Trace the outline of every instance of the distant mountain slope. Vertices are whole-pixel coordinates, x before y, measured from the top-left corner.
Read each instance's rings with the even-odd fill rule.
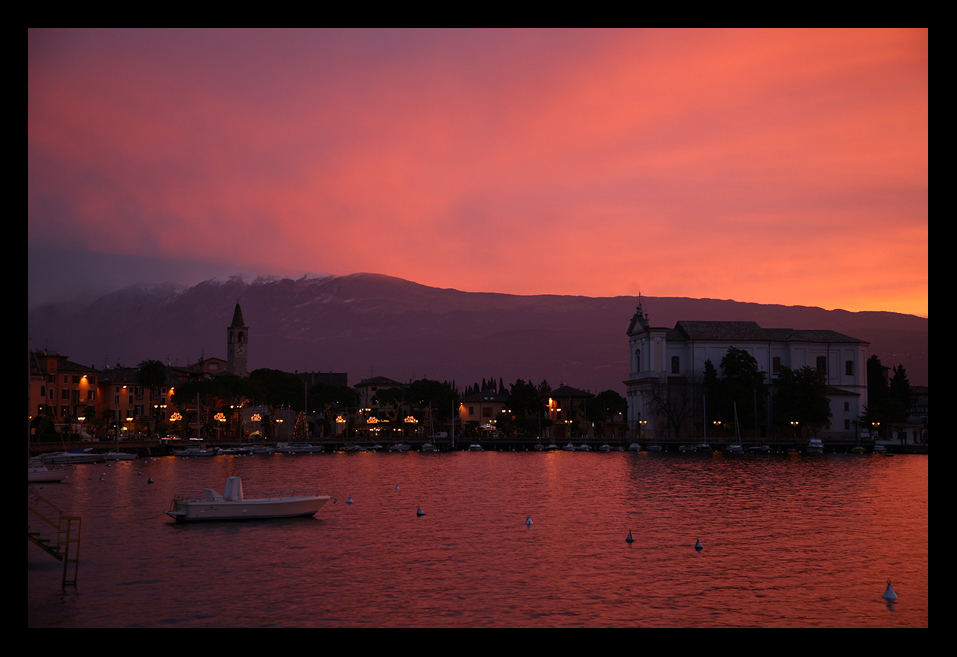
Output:
[[[238,300],[250,330],[249,369],[268,367],[288,371],[348,372],[351,385],[374,374],[404,381],[423,377],[454,381],[462,387],[490,376],[511,383],[518,378],[597,391],[613,389],[623,393],[628,371],[626,330],[637,305],[637,297],[521,296],[434,288],[383,275],[357,274],[345,276],[245,279],[239,276],[210,280],[191,287],[136,285],[89,302],[50,304],[29,310],[28,329],[34,348],[48,348],[81,363],[99,367],[157,359],[182,365],[207,357],[225,358],[226,329]],[[812,307],[768,305],[709,299],[642,297],[652,325],[672,328],[679,320],[752,320],[766,328],[829,329],[871,342],[868,354],[877,354],[885,366],[904,365],[912,385],[928,385],[928,319],[898,313],[829,311]]]

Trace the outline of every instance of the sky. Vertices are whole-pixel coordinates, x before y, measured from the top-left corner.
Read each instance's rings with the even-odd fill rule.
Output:
[[[851,310],[882,310],[928,316],[928,30],[52,30],[28,30],[28,246],[30,302],[142,282],[195,284],[209,278],[244,273],[297,277],[305,273],[381,273],[436,287],[517,294],[680,296]]]

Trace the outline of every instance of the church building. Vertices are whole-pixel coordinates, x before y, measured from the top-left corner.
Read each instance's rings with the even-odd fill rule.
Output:
[[[756,360],[766,382],[775,382],[783,366],[795,371],[810,366],[824,373],[831,413],[831,426],[818,435],[851,438],[856,436],[857,420],[863,413],[867,400],[867,382],[866,363],[868,342],[828,330],[805,330],[762,328],[754,321],[679,321],[674,328],[653,327],[640,303],[628,328],[630,373],[627,381],[628,421],[632,435],[649,440],[666,435],[667,428],[656,414],[653,399],[670,380],[694,385],[703,383],[706,360],[710,361],[721,376],[720,363],[731,347],[745,351]],[[695,421],[689,420],[688,436],[693,435]],[[696,419],[699,425],[704,421],[699,413]]]

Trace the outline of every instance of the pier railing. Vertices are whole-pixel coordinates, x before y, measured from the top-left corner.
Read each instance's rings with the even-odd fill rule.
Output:
[[[48,500],[40,495],[33,486],[28,486],[28,518],[32,518],[39,524],[39,528],[28,523],[28,539],[53,557],[63,562],[62,587],[71,586],[76,587],[79,558],[79,551],[82,521],[80,516],[69,515],[65,514]],[[55,535],[55,540],[51,535]]]

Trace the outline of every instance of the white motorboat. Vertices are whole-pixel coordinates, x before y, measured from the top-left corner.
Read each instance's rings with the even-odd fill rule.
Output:
[[[696,446],[692,445],[681,445],[679,448],[679,452],[684,453],[693,453],[697,451]]]
[[[547,452],[548,451],[554,451],[559,449],[557,445],[555,443],[551,443],[545,448]]]
[[[119,461],[134,460],[137,458],[137,454],[132,453],[128,453],[116,451],[112,451],[102,455],[103,459],[109,461]]]
[[[169,510],[164,512],[178,522],[252,520],[285,518],[314,516],[325,503],[332,498],[327,495],[321,495],[316,491],[287,491],[270,494],[265,497],[248,499],[243,496],[242,484],[240,477],[228,477],[223,496],[211,489],[205,489],[203,498],[190,498],[186,496],[178,496],[173,499]]]
[[[575,446],[571,443],[569,443],[564,447],[561,449],[564,451],[574,451],[576,450]]]
[[[410,447],[408,444],[401,443],[394,445],[389,450],[399,452],[404,452],[409,451]]]
[[[876,454],[880,454],[885,455],[887,454],[887,450],[885,446],[883,445],[875,445],[873,449],[873,453]]]
[[[222,450],[218,448],[192,447],[188,447],[182,450],[174,451],[173,454],[178,457],[210,457],[218,455],[222,453]]]
[[[420,452],[432,453],[438,451],[436,447],[431,443],[426,443],[420,448]]]
[[[640,444],[636,443],[631,443],[628,448],[628,451],[641,451],[641,447]]]
[[[598,450],[604,452],[608,452],[612,451],[612,450],[611,446],[607,444],[603,444]]]
[[[725,452],[731,454],[742,454],[744,451],[742,445],[738,444],[732,444],[725,447]]]
[[[60,452],[45,454],[40,459],[47,464],[69,464],[92,463],[101,460],[101,456],[92,452],[92,448],[85,449],[66,452]]]
[[[653,451],[657,452],[658,451],[663,451],[663,447],[660,445],[650,445],[647,447],[647,451],[651,452]]]
[[[582,444],[575,450],[578,451],[590,451],[590,447],[586,444]]]
[[[360,445],[356,444],[352,444],[343,446],[343,451],[348,452],[363,452],[367,450]]]
[[[46,483],[59,482],[66,478],[68,471],[64,469],[49,469],[41,463],[28,463],[28,483]]]
[[[754,454],[765,454],[774,453],[771,447],[767,445],[752,445],[748,447],[748,452]]]
[[[806,454],[823,454],[824,448],[822,440],[817,438],[812,438],[808,440],[806,448]]]
[[[275,453],[292,454],[305,454],[320,453],[324,450],[322,446],[315,446],[311,444],[297,443],[292,445],[279,443],[275,449]]]
[[[483,451],[483,450],[480,444],[470,444],[468,451]]]

